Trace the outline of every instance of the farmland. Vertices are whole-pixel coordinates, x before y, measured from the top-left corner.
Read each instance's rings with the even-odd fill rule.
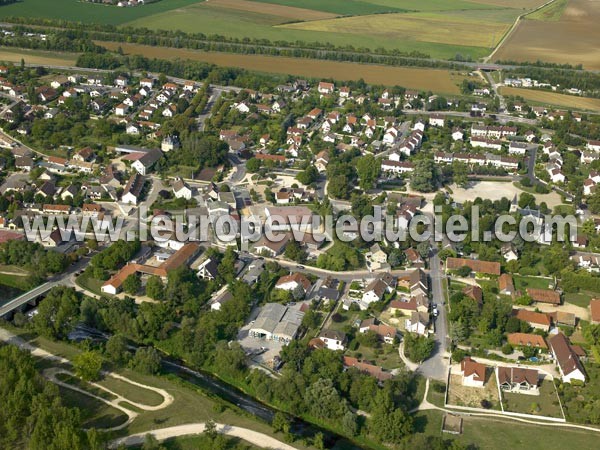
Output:
[[[12,48],[0,47],[0,61],[19,63],[23,58],[27,64],[53,65],[74,65],[78,55],[73,53],[52,52]]]
[[[326,42],[343,47],[399,49],[405,52],[419,52],[437,58],[452,58],[459,54],[476,59],[487,55],[508,29],[523,9],[489,4],[481,2],[438,0],[423,2],[412,0],[331,1],[305,0],[297,2],[290,0],[212,0],[131,21],[127,25],[152,29],[178,30],[238,38],[268,39],[272,41],[302,42],[307,43]]]
[[[135,54],[162,59],[185,59],[210,63],[228,67],[237,67],[259,72],[291,74],[304,77],[329,78],[340,80],[353,80],[364,79],[367,83],[387,85],[399,85],[409,88],[427,90],[448,94],[458,94],[460,91],[458,86],[466,76],[447,70],[412,68],[347,63],[299,58],[276,57],[257,55],[242,55],[214,52],[208,52],[113,42],[96,42],[112,51],[120,47],[127,54]]]
[[[411,40],[433,43],[443,43],[463,46],[494,47],[510,26],[513,20],[494,21],[490,19],[484,20],[477,18],[470,18],[468,13],[452,16],[445,13],[424,13],[373,15],[296,23],[282,26],[288,29],[344,33],[362,35],[379,35],[383,38],[400,41]],[[486,12],[486,15],[494,14]]]
[[[597,25],[600,18],[600,9],[597,2],[586,0],[570,0],[562,12],[559,7],[562,0],[557,0],[557,5],[551,5],[522,20],[512,34],[497,52],[495,56],[495,60],[532,61],[541,60],[554,63],[582,64],[585,69],[600,69],[600,29]]]
[[[25,0],[0,7],[0,18],[12,16],[50,18],[89,23],[111,24],[116,25],[131,21],[143,17],[166,12],[170,10],[187,6],[198,2],[198,0],[172,0],[162,1],[135,8],[120,8],[73,0]]]
[[[595,111],[600,111],[600,99],[582,97],[562,94],[558,93],[539,90],[515,88],[511,87],[502,87],[501,92],[503,95],[516,96],[522,97],[530,102],[575,109]]]

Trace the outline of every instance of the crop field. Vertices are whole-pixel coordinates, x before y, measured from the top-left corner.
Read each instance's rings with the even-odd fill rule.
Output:
[[[466,75],[446,70],[400,67],[360,64],[299,58],[275,57],[259,55],[245,55],[148,46],[144,45],[97,41],[96,43],[112,50],[121,47],[125,54],[138,54],[161,59],[185,59],[205,62],[228,67],[237,67],[260,72],[289,74],[306,77],[327,78],[333,78],[339,80],[353,80],[364,79],[367,83],[387,85],[398,85],[414,89],[430,90],[434,92],[446,94],[460,94],[459,86]]]
[[[543,9],[521,21],[514,32],[498,50],[495,55],[495,60],[533,61],[540,60],[556,63],[582,64],[585,69],[596,70],[600,69],[600,28],[598,24],[600,20],[600,9],[598,1],[588,0],[567,0],[568,3],[560,15],[560,9],[550,9],[553,5]]]
[[[520,96],[529,101],[542,104],[553,105],[565,108],[569,108],[594,111],[600,111],[600,99],[575,96],[567,95],[558,93],[538,90],[508,87],[502,87],[500,92],[504,95]]]
[[[388,39],[400,41],[413,40],[432,43],[443,43],[463,46],[494,47],[513,22],[471,19],[466,12],[455,16],[450,16],[446,13],[417,13],[358,16],[289,24],[282,26],[288,29],[344,33],[362,35],[379,35],[383,39]]]
[[[330,19],[338,16],[336,14],[310,9],[274,4],[268,4],[260,2],[248,0],[212,0],[206,3],[207,7],[229,9],[280,17],[285,19],[306,21]]]
[[[526,16],[527,20],[557,21],[559,21],[565,9],[569,2],[569,0],[555,0],[554,2]]]
[[[52,52],[4,47],[0,47],[0,61],[19,63],[23,58],[27,64],[53,65],[74,65],[78,55],[73,53]]]
[[[407,52],[416,51],[437,58],[452,58],[459,54],[475,59],[487,56],[519,15],[526,11],[519,5],[495,5],[483,0],[477,2],[464,0],[433,0],[426,2],[414,0],[278,0],[209,0],[170,10],[160,14],[145,16],[127,23],[132,26],[153,29],[178,30],[237,38],[266,39],[273,41],[301,42],[309,44],[315,42],[326,42],[343,47],[400,49]]]
[[[161,13],[177,8],[184,7],[198,2],[200,0],[165,0],[134,8],[122,8],[74,0],[22,0],[18,2],[0,7],[0,18],[12,16],[53,18],[79,22],[109,24],[117,25],[143,17]]]

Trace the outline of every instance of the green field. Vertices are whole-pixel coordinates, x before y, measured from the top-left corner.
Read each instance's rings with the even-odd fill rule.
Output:
[[[565,9],[569,2],[569,0],[557,0],[545,7],[531,14],[526,16],[525,18],[530,20],[551,21],[559,21]]]
[[[63,402],[67,407],[76,407],[80,409],[84,427],[105,428],[111,428],[122,424],[127,421],[127,415],[121,411],[106,404],[96,399],[64,387],[59,387],[60,395]]]
[[[96,383],[101,386],[136,403],[149,406],[158,406],[164,401],[163,397],[155,391],[143,388],[110,376],[107,376]]]
[[[52,18],[89,23],[111,24],[117,25],[143,17],[161,13],[174,9],[184,7],[198,2],[200,0],[164,0],[140,7],[130,8],[122,8],[74,0],[22,0],[18,2],[0,7],[0,18],[12,16]]]
[[[558,396],[552,380],[547,379],[542,381],[539,388],[540,392],[539,396],[515,393],[502,392],[504,410],[518,413],[529,414],[559,418],[563,418]]]
[[[266,39],[274,41],[300,42],[304,43],[327,42],[337,46],[374,49],[381,48],[424,53],[436,58],[452,58],[459,54],[476,59],[489,54],[490,50],[503,36],[522,9],[466,1],[436,0],[429,2],[419,2],[415,0],[380,0],[360,1],[332,0],[325,2],[318,0],[212,0],[208,2],[194,4],[159,14],[141,17],[125,24],[152,29],[175,30],[236,38]],[[301,10],[343,15],[347,17],[334,17],[316,18],[312,15],[302,16]],[[268,5],[277,5],[277,9],[270,9]],[[286,6],[290,8],[289,14],[285,12]],[[393,14],[381,14],[385,11]]]
[[[342,15],[357,15],[378,14],[390,12],[397,12],[406,11],[402,5],[403,1],[395,2],[390,2],[382,4],[376,2],[356,0],[261,0],[253,0],[259,2],[301,8],[309,9]]]

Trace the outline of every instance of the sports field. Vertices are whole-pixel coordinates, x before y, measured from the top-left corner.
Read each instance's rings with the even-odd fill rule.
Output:
[[[364,79],[367,83],[387,85],[399,85],[408,88],[426,90],[444,94],[460,94],[459,85],[466,76],[447,70],[428,69],[359,64],[299,58],[275,57],[259,55],[242,55],[214,52],[208,52],[113,42],[102,42],[95,42],[113,51],[121,47],[125,54],[136,54],[163,59],[185,59],[206,62],[228,67],[237,67],[259,72],[289,74],[305,77],[332,78],[339,80],[355,80]]]
[[[520,88],[506,87],[502,87],[500,90],[503,95],[520,96],[532,102],[548,105],[553,105],[565,108],[569,108],[583,110],[600,111],[600,99],[575,96],[546,91]]]
[[[495,60],[535,61],[540,60],[556,63],[582,64],[585,69],[596,70],[600,69],[600,2],[593,0],[556,0],[556,2],[530,16],[521,21],[514,32],[498,50],[495,55]]]

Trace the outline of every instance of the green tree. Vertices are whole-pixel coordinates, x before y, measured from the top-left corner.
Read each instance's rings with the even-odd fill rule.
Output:
[[[159,372],[161,359],[158,353],[155,349],[151,347],[145,348],[137,348],[135,355],[131,361],[131,366],[133,369],[143,373],[150,374],[155,374]]]
[[[370,154],[356,159],[356,169],[359,179],[359,186],[364,190],[371,189],[378,178],[381,170],[381,161]]]
[[[87,351],[76,355],[73,359],[73,365],[76,375],[87,381],[97,381],[100,377],[102,366],[102,357],[97,351]]]
[[[105,354],[108,359],[114,363],[118,365],[123,365],[127,363],[131,358],[131,353],[128,347],[127,339],[123,335],[119,334],[113,334],[107,341],[105,347]]]
[[[413,333],[406,333],[404,337],[404,350],[405,354],[411,361],[420,363],[428,358],[434,350],[435,344],[434,340],[424,336],[420,336]]]
[[[157,276],[151,276],[148,280],[146,286],[146,295],[151,298],[155,300],[164,300],[164,294],[165,290],[164,285],[161,278]]]
[[[319,174],[318,170],[312,165],[311,165],[297,175],[296,178],[299,182],[305,185],[309,185],[317,181]]]
[[[124,281],[122,287],[124,292],[133,295],[137,294],[141,288],[141,281],[140,277],[136,274],[130,274]]]
[[[439,176],[439,170],[432,159],[423,159],[416,162],[414,170],[411,175],[410,180],[410,185],[412,189],[421,192],[432,192],[437,188]]]

